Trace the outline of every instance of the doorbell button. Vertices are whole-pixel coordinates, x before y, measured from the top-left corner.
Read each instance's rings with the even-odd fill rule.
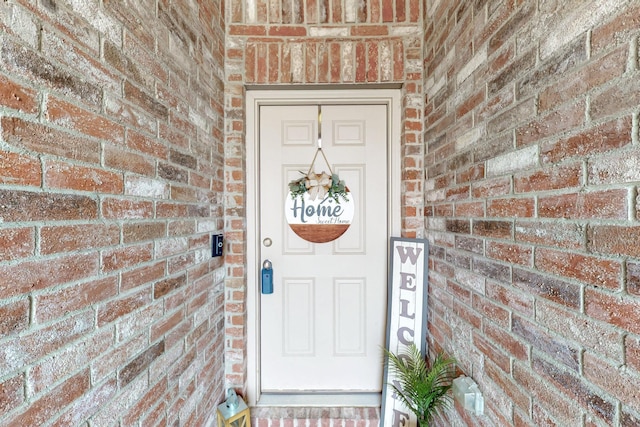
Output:
[[[224,239],[224,238],[222,234],[215,234],[217,235],[212,235],[212,257],[219,257],[223,255]]]

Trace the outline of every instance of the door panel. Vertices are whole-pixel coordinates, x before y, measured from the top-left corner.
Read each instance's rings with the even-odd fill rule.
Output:
[[[388,221],[387,122],[386,105],[322,106],[321,127],[322,147],[332,169],[346,182],[355,204],[354,218],[348,230],[338,239],[328,243],[310,243],[297,236],[287,224],[283,211],[290,181],[300,177],[300,170],[306,174],[317,148],[319,115],[317,105],[299,106],[260,106],[259,148],[260,242],[269,237],[273,244],[260,246],[260,260],[271,259],[273,266],[274,293],[260,296],[260,375],[262,392],[373,392],[381,391],[382,369],[382,349],[385,335]],[[315,172],[329,171],[320,154],[315,164]]]
[[[283,285],[283,320],[282,324],[283,344],[282,357],[311,356],[315,355],[315,343],[314,306],[315,284],[313,279],[287,279],[282,281]]]
[[[335,254],[359,254],[366,255],[365,240],[365,230],[366,222],[364,217],[365,213],[365,209],[356,209],[354,213],[353,225],[338,239],[334,243]],[[365,167],[361,163],[360,165],[335,167],[335,172],[347,183],[352,194],[355,200],[364,200],[356,198],[356,195],[365,195],[364,187]],[[366,194],[363,198],[366,200]]]
[[[349,278],[347,279],[335,279],[334,284],[335,289],[334,292],[335,297],[334,304],[335,316],[334,347],[336,356],[366,356],[366,288],[364,278]]]

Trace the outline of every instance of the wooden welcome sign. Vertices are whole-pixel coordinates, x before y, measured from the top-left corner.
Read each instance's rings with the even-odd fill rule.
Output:
[[[387,350],[395,354],[401,354],[410,344],[414,344],[420,349],[424,358],[427,350],[426,334],[427,330],[428,261],[428,241],[423,239],[400,238],[392,237],[390,243],[389,262],[387,330],[386,346]],[[380,425],[387,427],[415,427],[417,422],[415,415],[409,410],[405,406],[395,393],[391,385],[395,380],[385,364],[383,383],[383,390]]]

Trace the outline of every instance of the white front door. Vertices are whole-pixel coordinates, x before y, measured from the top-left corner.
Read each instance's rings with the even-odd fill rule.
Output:
[[[259,171],[256,189],[259,195],[258,263],[270,259],[273,267],[273,293],[259,295],[259,371],[260,393],[380,392],[382,383],[382,349],[385,343],[387,280],[388,217],[389,213],[388,105],[321,105],[321,117],[317,105],[263,105],[259,107]],[[297,236],[287,224],[284,209],[289,182],[307,172],[318,147],[318,126],[321,122],[322,149],[332,168],[348,186],[355,204],[355,212],[351,226],[340,238],[328,243],[311,243]],[[315,163],[315,172],[330,171],[320,154]]]

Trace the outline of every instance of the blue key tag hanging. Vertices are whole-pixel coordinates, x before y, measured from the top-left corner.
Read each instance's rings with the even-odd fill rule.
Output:
[[[273,271],[271,262],[269,260],[265,260],[261,272],[261,286],[263,294],[273,294]]]

